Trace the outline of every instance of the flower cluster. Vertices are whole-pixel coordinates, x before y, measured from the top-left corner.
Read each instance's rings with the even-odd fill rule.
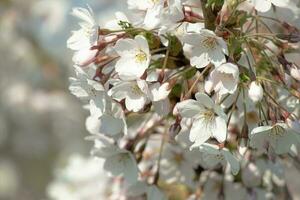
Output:
[[[109,195],[108,199],[146,199],[153,200],[177,199],[267,199],[282,195],[288,200],[288,194],[282,170],[285,162],[299,162],[300,132],[299,116],[300,112],[300,69],[294,61],[288,59],[289,53],[297,50],[300,39],[300,30],[288,23],[263,14],[269,10],[287,6],[288,2],[280,0],[202,0],[198,2],[186,0],[127,0],[128,8],[135,14],[131,16],[118,12],[115,19],[99,26],[96,22],[91,8],[74,8],[72,14],[80,20],[80,30],[74,31],[66,45],[75,52],[73,59],[76,77],[70,79],[70,91],[84,102],[90,114],[86,121],[86,128],[91,134],[88,139],[94,141],[93,156],[103,159],[103,168],[111,175],[112,179],[118,179],[118,190]]]

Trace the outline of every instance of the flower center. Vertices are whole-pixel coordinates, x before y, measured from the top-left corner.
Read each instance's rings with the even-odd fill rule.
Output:
[[[135,85],[131,86],[131,92],[136,95],[140,96],[144,94],[143,93],[139,87],[137,86],[139,85]]]
[[[97,90],[96,89],[91,87],[91,88],[88,89],[88,94],[91,96],[96,97],[97,95]]]
[[[180,153],[175,153],[173,158],[176,163],[179,164],[184,160],[184,158],[182,154]]]
[[[138,63],[142,63],[146,61],[147,60],[147,56],[145,52],[141,50],[140,50],[136,53],[135,58],[136,62]]]
[[[270,134],[272,135],[270,136],[280,137],[284,135],[285,131],[286,130],[282,127],[278,125],[275,125],[271,130]]]
[[[157,4],[160,0],[150,0],[153,4]]]
[[[224,156],[221,154],[216,154],[215,157],[217,160],[222,161],[224,160]]]
[[[212,123],[210,122],[214,121],[216,115],[212,109],[208,109],[208,110],[202,113],[201,112],[202,116],[207,123]]]
[[[205,39],[201,41],[201,44],[208,49],[215,49],[217,45],[217,41],[215,37],[209,37],[205,38]]]

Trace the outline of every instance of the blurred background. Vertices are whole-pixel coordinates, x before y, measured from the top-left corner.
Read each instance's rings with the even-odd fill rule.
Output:
[[[124,10],[125,2],[114,0],[0,0],[0,200],[34,200],[47,199],[47,185],[55,179],[57,169],[66,164],[70,156],[78,160],[88,157],[92,144],[83,139],[88,135],[84,126],[86,114],[81,104],[76,98],[69,94],[68,87],[68,77],[72,76],[73,71],[71,58],[73,53],[66,48],[66,40],[70,35],[70,31],[78,29],[77,20],[69,14],[72,7],[90,5],[93,9],[100,24],[113,17],[116,10]]]
[[[83,139],[88,135],[85,129],[85,118],[87,114],[82,108],[82,104],[68,92],[68,77],[72,76],[73,72],[71,57],[73,52],[66,48],[66,40],[70,35],[70,31],[78,28],[76,19],[69,15],[72,7],[89,5],[93,8],[100,25],[113,18],[115,11],[124,11],[126,7],[126,0],[0,0],[0,200],[37,200],[54,198],[58,194],[62,195],[61,200],[76,200],[74,196],[68,196],[70,191],[75,190],[78,185],[73,185],[72,188],[64,186],[63,182],[67,182],[69,177],[75,177],[77,181],[93,178],[98,180],[107,177],[99,169],[98,164],[94,165],[88,158],[92,144]],[[290,19],[299,27],[299,12],[298,7],[294,12],[281,12],[290,15]],[[83,168],[89,169],[86,174],[77,173]],[[68,169],[60,169],[68,164]],[[99,188],[99,192],[104,186],[100,184]],[[58,180],[59,175],[65,180]]]

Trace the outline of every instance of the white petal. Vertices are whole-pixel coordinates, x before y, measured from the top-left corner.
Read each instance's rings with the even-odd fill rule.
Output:
[[[266,12],[271,9],[272,4],[271,3],[269,0],[251,0],[256,10],[262,12]]]
[[[200,114],[200,113],[203,109],[200,103],[194,100],[190,99],[188,100],[186,100],[179,103],[177,103],[175,108],[177,109],[179,113],[182,117],[191,118],[196,116]]]
[[[284,154],[289,152],[291,148],[292,144],[299,144],[299,140],[298,140],[296,135],[289,133],[284,133],[284,135],[277,140],[277,142],[276,146],[274,150],[275,150],[276,154]]]
[[[205,106],[207,108],[213,108],[215,103],[213,101],[209,96],[204,93],[199,93],[199,92],[195,94],[195,98],[196,98],[198,102]]]
[[[184,35],[182,39],[183,42],[191,45],[195,45],[199,43],[200,45],[200,41],[202,37],[201,38],[201,34],[197,33],[187,33],[189,34]]]
[[[121,100],[127,97],[128,92],[131,88],[132,84],[131,82],[122,82],[118,84],[117,84],[111,88],[108,92],[108,95],[111,95],[114,99],[119,100]]]
[[[196,51],[195,48],[192,52],[192,57],[191,55],[190,61],[191,65],[197,68],[203,68],[207,66],[211,61],[210,55],[206,52],[201,51],[197,49]]]
[[[253,135],[257,134],[268,131],[272,129],[272,126],[262,126],[254,128],[251,132],[250,137],[255,136]]]
[[[71,36],[67,41],[67,47],[71,49],[77,51],[85,48],[89,48],[93,45],[90,42],[90,38],[85,35],[84,30],[80,29],[81,30],[73,31]]]
[[[211,136],[211,130],[210,130],[208,125],[201,119],[199,119],[194,121],[189,135],[189,138],[191,142],[195,142],[196,143],[192,145],[192,147],[196,147],[201,145],[208,140]]]
[[[85,125],[86,125],[86,129],[87,129],[89,133],[94,134],[98,134],[99,132],[99,128],[100,126],[98,117],[92,116],[88,116],[90,117],[87,117]]]
[[[223,154],[229,165],[232,173],[233,175],[237,175],[237,173],[238,173],[240,169],[240,165],[237,159],[226,149],[224,149],[223,152]]]
[[[100,125],[99,129],[100,133],[102,133],[108,136],[114,136],[122,132],[124,125],[123,126],[123,121],[120,119],[119,119],[107,114],[105,114],[101,116],[99,120]]]
[[[145,37],[140,35],[137,35],[134,40],[136,41],[139,47],[143,52],[147,54],[148,57],[149,55],[149,46],[147,41]]]
[[[281,7],[285,7],[289,5],[289,1],[287,0],[271,0],[272,4],[274,4],[276,6]]]
[[[218,116],[217,118],[216,116],[215,122],[215,126],[212,126],[212,136],[217,139],[218,142],[221,143],[225,141],[226,139],[227,132],[227,128],[226,121],[222,118]]]
[[[94,61],[96,54],[97,56],[98,50],[90,50],[90,48],[85,48],[75,52],[75,53],[72,59],[73,62],[77,65],[82,66],[86,66],[90,64]]]
[[[170,112],[170,103],[169,99],[164,99],[166,100],[157,101],[153,102],[153,104],[155,112],[162,116],[165,116],[169,114]]]
[[[77,7],[73,9],[71,14],[88,23],[91,25],[94,25],[95,23],[95,21],[93,17],[93,14],[91,10],[92,9],[88,10],[84,8]]]
[[[130,98],[126,98],[125,101],[126,108],[130,111],[137,112],[141,110],[145,105],[147,101],[147,98],[145,97],[141,97],[134,99]]]
[[[228,52],[227,43],[222,39],[224,38],[217,37],[217,39],[218,43],[222,50],[222,52],[226,55],[230,54]]]
[[[110,172],[113,176],[118,176],[122,175],[128,183],[133,184],[137,181],[138,175],[138,170],[137,165],[135,160],[130,153],[120,153],[106,159],[104,164],[104,168],[105,170]]]
[[[119,39],[114,47],[115,51],[121,56],[127,56],[128,54],[132,54],[134,49],[137,49],[138,47],[136,41],[135,41],[132,39],[120,39],[120,41]]]
[[[161,83],[155,83],[150,86],[151,94],[151,100],[154,101],[160,101],[166,99],[169,94],[171,90],[169,88],[169,83],[165,83],[161,85],[159,84]]]
[[[216,50],[209,52],[208,51],[208,55],[210,59],[211,63],[213,63],[216,67],[221,65],[222,64],[226,62],[226,58],[224,54],[221,49],[216,49]]]

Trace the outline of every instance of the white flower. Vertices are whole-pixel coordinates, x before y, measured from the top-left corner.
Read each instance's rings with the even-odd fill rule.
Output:
[[[127,1],[129,9],[132,9],[137,10],[142,12],[142,16],[140,17],[144,18],[143,21],[143,26],[148,29],[152,29],[158,27],[161,21],[161,14],[163,10],[164,6],[165,0],[129,0]]]
[[[169,87],[169,83],[165,83],[161,84],[158,82],[154,83],[149,86],[150,93],[149,97],[152,102],[155,112],[163,116],[167,115],[170,111],[170,102],[168,98],[168,96],[171,91]]]
[[[175,183],[179,182],[184,183],[192,187],[194,186],[194,182],[195,174],[194,168],[196,168],[198,163],[194,160],[198,157],[200,153],[199,152],[195,150],[191,151],[187,148],[182,148],[184,147],[178,144],[176,145],[166,144],[162,155],[161,165],[161,169],[160,173],[162,179],[166,180],[167,183]]]
[[[71,37],[68,39],[67,43],[67,47],[71,49],[76,51],[89,48],[97,43],[98,35],[98,26],[95,21],[94,18],[93,14],[90,8],[89,9],[89,10],[82,8],[74,8],[71,14],[82,20],[82,22],[80,22],[81,29],[78,30],[73,32]]]
[[[150,101],[148,97],[149,95],[149,89],[146,81],[142,80],[139,80],[135,81],[120,81],[114,85],[108,93],[110,95],[115,99],[121,101],[119,100],[125,99],[125,105],[128,111],[138,112],[139,111]]]
[[[211,72],[210,77],[213,84],[214,90],[220,94],[220,95],[227,94],[227,93],[232,94],[236,91],[239,80],[239,70],[237,66],[231,63],[226,63],[217,67]]]
[[[159,101],[163,100],[167,98],[170,92],[171,91],[169,87],[169,83],[165,82],[167,83],[160,84],[158,81],[157,83],[151,84],[149,89],[150,89],[151,94],[150,99],[151,97],[151,101]]]
[[[127,128],[125,118],[123,111],[121,107],[118,103],[112,102],[111,98],[107,96],[99,101],[90,101],[90,110],[91,114],[86,120],[86,127],[88,131],[92,134],[103,134],[110,137],[117,138],[123,135],[123,131],[126,135],[127,133]]]
[[[138,176],[138,169],[136,161],[133,155],[128,151],[120,148],[114,144],[114,141],[108,138],[101,135],[89,138],[95,141],[94,148],[92,152],[93,155],[105,159],[103,167],[107,171],[112,175],[115,176],[123,176],[126,181],[130,184],[134,184],[137,180]]]
[[[53,199],[60,200],[64,200],[68,199],[77,200],[88,199],[93,200],[105,198],[106,194],[106,188],[101,186],[108,183],[108,179],[103,170],[101,170],[101,166],[104,163],[98,159],[92,158],[86,158],[76,154],[72,154],[68,159],[67,166],[62,169],[57,169],[55,175],[55,179],[48,185],[47,190],[48,195]]]
[[[251,146],[256,149],[261,150],[265,152],[273,152],[273,151],[277,154],[282,154],[287,153],[291,150],[290,149],[293,144],[299,144],[299,135],[296,134],[294,130],[290,129],[285,123],[276,123],[275,125],[271,126],[263,126],[257,127],[252,130],[249,138],[250,140],[250,146]]]
[[[142,76],[147,68],[149,67],[149,65],[151,57],[147,40],[142,36],[138,35],[133,39],[122,39],[117,42],[114,48],[117,53],[120,57],[120,58],[117,62],[115,68],[116,72],[118,72],[119,76],[123,78],[124,79],[136,79]]]
[[[202,153],[202,158],[207,168],[212,168],[220,164],[225,167],[228,165],[230,168],[233,175],[235,175],[239,172],[240,166],[238,161],[227,148],[219,148],[219,146],[211,144],[205,143],[199,147],[199,148]]]
[[[180,21],[184,19],[183,4],[182,0],[168,0],[168,6],[165,8],[164,9],[161,15],[161,22],[164,26],[168,26],[169,27],[175,25]]]
[[[220,37],[216,36],[214,32],[211,31],[206,29],[202,29],[197,33],[187,33],[187,34],[183,36],[183,42],[189,45],[191,45],[190,59],[191,65],[196,67],[197,68],[201,68],[205,67],[209,64],[211,63],[217,66],[221,65],[221,64],[226,62],[226,58],[225,55],[228,55],[228,51],[227,46],[224,40]]]
[[[123,12],[116,12],[115,15],[116,19],[112,20],[107,22],[104,27],[111,30],[120,30],[122,28],[119,23],[121,22],[125,22],[131,24],[131,22]]]
[[[90,78],[88,74],[81,68],[77,66],[74,66],[77,78],[70,78],[70,83],[69,89],[73,95],[83,100],[87,100],[94,99],[94,100],[98,99],[99,100],[104,99],[105,91],[103,85],[98,82],[91,79]]]
[[[195,143],[191,147],[199,146],[205,142],[211,137],[216,138],[220,143],[224,142],[226,138],[227,130],[226,122],[227,118],[225,114],[222,110],[221,107],[215,104],[210,97],[203,93],[198,93],[195,95],[196,101],[191,99],[183,101],[177,104],[176,107],[180,115],[185,118],[190,118],[194,119],[192,127],[190,133],[189,137],[190,141]]]
[[[72,93],[79,98],[83,100],[89,101],[89,105],[90,115],[86,121],[86,127],[89,132],[93,134],[101,133],[111,137],[115,137],[119,136],[123,131],[126,135],[126,125],[122,108],[109,97],[103,85],[96,81],[89,79],[88,75],[79,67],[75,67],[77,75],[77,78],[70,78],[71,84],[69,88]]]
[[[161,22],[161,13],[163,12],[164,4],[165,1],[163,0],[151,0],[149,1],[153,3],[150,8],[147,9],[143,24],[143,26],[147,29],[153,29],[159,27],[159,26]]]
[[[261,85],[262,84],[260,84],[255,81],[251,82],[248,93],[249,97],[252,101],[256,103],[257,102],[261,101],[263,97],[263,89]]]
[[[266,12],[270,10],[272,6],[272,4],[279,7],[285,7],[289,5],[289,1],[287,0],[248,0],[252,5],[253,3],[253,5],[257,11],[264,12]]]

